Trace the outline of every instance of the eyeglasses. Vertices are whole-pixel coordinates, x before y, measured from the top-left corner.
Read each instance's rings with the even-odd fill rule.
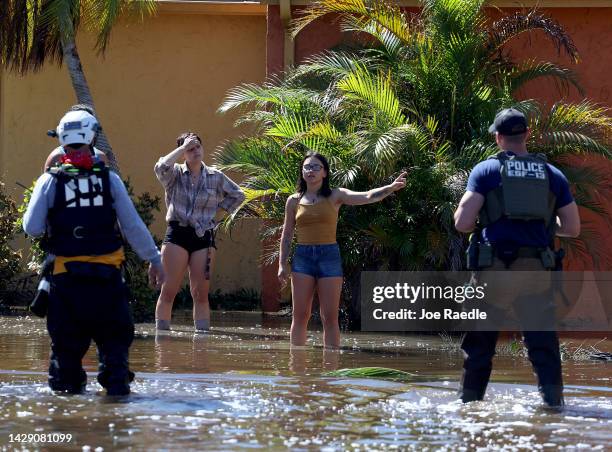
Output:
[[[307,164],[303,165],[303,170],[306,171],[315,171],[315,172],[320,170],[324,167],[322,165],[316,164]]]

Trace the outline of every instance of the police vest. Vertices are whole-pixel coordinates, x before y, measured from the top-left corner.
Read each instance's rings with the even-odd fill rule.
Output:
[[[49,251],[58,256],[93,256],[111,253],[119,249],[122,245],[122,241],[117,224],[116,213],[112,205],[113,201],[111,194],[109,171],[102,163],[96,163],[90,171],[66,164],[49,170],[56,180],[56,193],[53,207],[49,212]]]
[[[500,152],[496,155],[488,158],[500,160],[501,185],[487,193],[483,207],[480,212],[479,220],[482,225],[486,226],[497,221],[503,217],[519,220],[543,220],[547,228],[554,223],[555,205],[556,198],[550,189],[549,175],[546,166],[546,157],[540,154],[530,154],[522,156],[508,155],[504,152]]]

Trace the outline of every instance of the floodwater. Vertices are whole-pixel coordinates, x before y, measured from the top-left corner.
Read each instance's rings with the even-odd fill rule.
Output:
[[[175,327],[178,331],[156,336],[150,325],[139,325],[130,356],[132,369],[137,375],[131,396],[115,399],[105,397],[95,379],[97,362],[93,346],[83,362],[89,378],[86,395],[64,396],[52,394],[45,383],[49,346],[44,324],[40,319],[0,317],[0,450],[207,450],[415,450],[544,450],[586,448],[594,450],[612,450],[612,363],[589,361],[569,361],[564,364],[567,409],[560,413],[543,411],[527,359],[498,356],[485,401],[461,405],[455,395],[461,367],[461,354],[435,336],[344,335],[342,351],[326,351],[316,346],[290,350],[285,327],[227,325],[214,328],[211,333],[194,335],[187,325]],[[406,383],[321,376],[327,370],[369,366],[391,367],[413,373],[414,380]],[[612,352],[611,341],[599,343],[598,348]],[[320,336],[315,334],[315,344],[320,344]]]

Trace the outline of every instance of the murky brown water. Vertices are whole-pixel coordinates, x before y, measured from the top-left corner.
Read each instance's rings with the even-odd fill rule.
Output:
[[[43,321],[0,316],[0,448],[4,450],[25,448],[47,450],[113,450],[117,448],[139,450],[377,450],[400,449],[471,450],[477,448],[519,450],[570,448],[612,449],[612,363],[568,362],[564,364],[567,409],[561,414],[542,411],[529,363],[523,358],[497,357],[486,401],[463,405],[456,401],[455,391],[461,368],[461,356],[455,351],[439,350],[440,340],[435,337],[345,335],[344,342],[353,348],[329,353],[315,346],[290,351],[284,329],[252,328],[233,325],[206,335],[195,335],[186,328],[156,338],[150,326],[140,326],[131,353],[131,365],[137,376],[132,395],[119,401],[104,397],[95,380],[97,362],[93,346],[83,363],[90,376],[86,396],[54,396],[45,385],[49,345]],[[328,369],[368,366],[392,367],[416,374],[413,383],[398,383],[375,380],[328,378],[320,375]],[[62,444],[46,442],[15,442],[16,434],[38,434],[54,432],[73,435],[70,441]],[[598,345],[603,349],[612,349],[610,341]]]

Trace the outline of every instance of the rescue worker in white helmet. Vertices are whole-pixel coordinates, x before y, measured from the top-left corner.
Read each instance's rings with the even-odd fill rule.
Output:
[[[119,176],[94,157],[91,146],[98,127],[97,118],[85,111],[70,111],[60,120],[56,133],[65,154],[62,164],[51,169],[39,177],[35,185],[23,222],[25,233],[35,237],[48,233],[48,251],[54,259],[52,270],[47,317],[47,326],[51,339],[51,351],[49,371],[49,384],[52,390],[70,393],[84,392],[87,380],[81,361],[93,339],[98,348],[99,366],[98,381],[107,391],[107,395],[124,395],[130,392],[129,382],[134,378],[128,367],[128,351],[133,339],[134,328],[120,268],[125,258],[120,230],[141,259],[149,261],[149,283],[160,288],[164,278],[159,251],[146,227],[138,215]]]
[[[43,168],[43,172],[54,166],[61,164],[61,160],[66,154],[63,147],[60,145],[52,150],[47,157]],[[95,147],[95,137],[94,140],[89,146],[93,149],[94,157],[105,163],[108,167],[108,159],[104,152]],[[84,111],[94,116],[95,116],[93,108],[86,104],[76,104],[70,107],[69,111]],[[51,130],[46,133],[53,137],[57,137],[57,130]]]
[[[494,133],[500,152],[495,156],[477,164],[470,173],[466,190],[455,213],[455,226],[458,231],[469,233],[478,228],[468,252],[468,269],[486,271],[482,274],[486,279],[488,270],[507,271],[537,271],[552,270],[555,265],[555,255],[550,247],[555,236],[576,237],[580,232],[580,218],[566,178],[558,169],[547,163],[543,156],[527,153],[527,142],[529,131],[525,115],[516,109],[509,108],[499,112],[488,130]],[[558,337],[554,327],[546,331],[528,330],[521,324],[528,355],[538,379],[538,388],[547,407],[563,407],[563,388]],[[462,402],[482,400],[490,377],[497,339],[499,331],[468,331],[461,345],[465,357],[460,392]],[[532,309],[541,309],[533,299]],[[544,300],[551,306],[551,300]]]

